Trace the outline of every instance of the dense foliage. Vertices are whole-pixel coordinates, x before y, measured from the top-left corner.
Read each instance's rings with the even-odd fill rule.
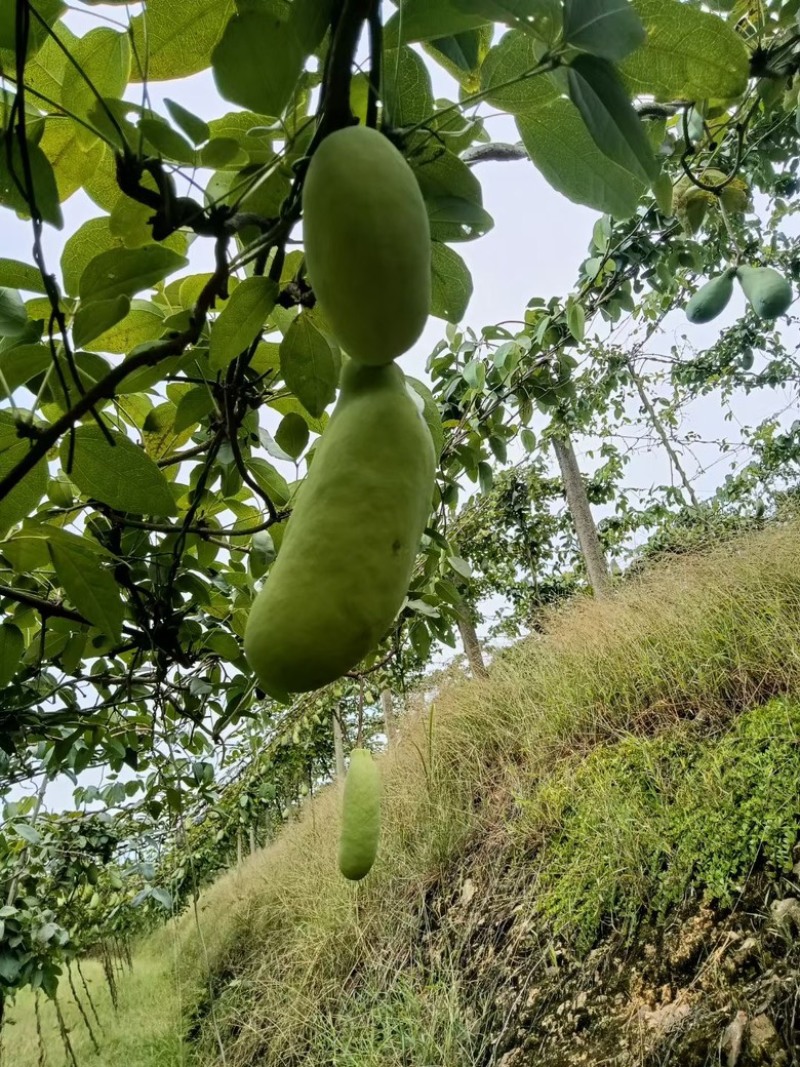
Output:
[[[487,596],[501,598],[505,632],[530,628],[542,607],[586,583],[585,563],[549,457],[552,444],[583,436],[600,459],[584,487],[589,501],[606,509],[599,536],[607,553],[623,560],[637,532],[763,511],[791,484],[800,431],[780,410],[730,441],[701,442],[715,461],[733,455],[737,470],[711,494],[695,489],[682,428],[691,405],[710,397],[732,417],[746,396],[777,387],[781,405],[796,393],[796,360],[777,323],[750,308],[703,351],[675,342],[656,360],[649,355],[668,315],[725,268],[772,266],[793,283],[800,277],[791,231],[796,200],[800,35],[797,2],[701,4],[685,0],[406,0],[397,10],[373,0],[147,0],[142,7],[85,2],[80,18],[60,0],[12,0],[0,9],[0,204],[31,222],[31,261],[0,258],[0,648],[2,784],[36,781],[39,797],[8,802],[0,842],[6,904],[0,911],[0,991],[29,984],[54,992],[64,959],[167,913],[242,849],[242,840],[261,841],[334,769],[333,714],[356,741],[382,733],[381,689],[404,692]],[[383,129],[409,160],[425,198],[433,242],[433,314],[448,324],[429,362],[429,383],[415,383],[440,452],[436,500],[409,595],[393,630],[353,676],[288,706],[263,698],[242,656],[242,636],[253,596],[280,548],[286,521],[336,394],[341,356],[306,278],[299,236],[301,193],[309,159],[325,136],[355,120]],[[563,195],[600,213],[572,292],[563,299],[532,298],[516,323],[461,329],[473,284],[457,247],[492,228],[477,175],[482,162],[524,157]],[[209,70],[229,111],[210,120],[152,88]],[[626,463],[639,447],[666,449],[674,481],[635,493],[625,484]],[[75,782],[78,813],[46,817],[40,803],[49,782],[63,775]],[[97,215],[71,232],[68,199],[82,188]],[[492,115],[512,116],[522,145],[493,142]],[[59,265],[45,255],[43,233],[50,226],[66,233]],[[452,99],[433,96],[431,63],[451,75]],[[106,771],[92,786],[77,778],[94,767]]]

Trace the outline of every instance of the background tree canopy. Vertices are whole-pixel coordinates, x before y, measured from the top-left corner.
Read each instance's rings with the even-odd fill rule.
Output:
[[[370,0],[149,0],[139,5],[82,3],[81,35],[62,0],[8,0],[0,10],[0,205],[30,222],[30,260],[0,258],[0,603],[0,778],[8,799],[0,841],[6,904],[0,908],[0,990],[56,987],[64,963],[90,946],[127,936],[175,908],[249,839],[263,841],[336,766],[338,730],[362,722],[368,736],[389,730],[379,693],[404,693],[460,628],[465,639],[488,596],[503,604],[498,629],[511,634],[535,627],[541,608],[588,584],[602,596],[610,557],[624,561],[637,531],[656,532],[659,547],[679,547],[696,532],[761,518],[790,502],[800,429],[786,412],[795,398],[798,368],[785,317],[761,316],[753,303],[720,334],[656,346],[665,319],[707,280],[739,266],[773,267],[794,284],[800,273],[794,239],[800,78],[800,3],[672,0],[408,0],[399,7]],[[288,515],[336,395],[341,356],[306,278],[301,240],[301,194],[308,161],[325,135],[355,121],[379,127],[402,150],[423,191],[433,239],[433,309],[444,335],[429,358],[427,382],[413,381],[439,450],[436,501],[408,597],[391,633],[351,677],[287,706],[263,698],[242,656],[242,635],[253,596],[279,550]],[[599,213],[573,290],[562,299],[532,298],[516,322],[461,330],[473,283],[458,247],[491,230],[478,175],[483,161],[525,159],[568,199]],[[706,397],[739,422],[742,399],[775,389],[776,409],[730,439],[700,442],[683,436],[687,411]],[[209,69],[229,111],[211,120],[150,89]],[[637,448],[665,450],[673,475],[670,484],[633,490],[625,484],[626,464]],[[736,461],[710,493],[697,489],[687,457],[701,444],[714,463]],[[49,816],[42,807],[48,784],[61,775],[74,781],[76,812]],[[71,230],[68,199],[81,188],[96,206],[96,217]],[[574,462],[578,436],[598,453],[594,474],[582,480]],[[495,114],[513,117],[520,142],[499,144],[490,135]],[[47,227],[66,233],[60,263],[44,254]],[[453,98],[434,97],[433,65],[449,74]],[[590,505],[604,505],[598,537],[585,522]],[[12,787],[31,780],[39,793],[21,800]],[[106,769],[90,786],[77,778],[92,767]]]

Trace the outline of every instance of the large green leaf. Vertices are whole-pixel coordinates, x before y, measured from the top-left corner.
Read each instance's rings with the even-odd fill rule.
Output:
[[[530,72],[537,69],[544,51],[543,46],[531,36],[512,29],[488,53],[481,67],[481,89],[487,93],[487,103],[519,116],[545,107],[559,96],[559,91],[548,75],[541,73],[531,76]]]
[[[63,100],[67,102],[71,113],[83,118],[88,118],[99,97],[121,98],[130,74],[131,60],[130,43],[127,34],[103,26],[93,30],[73,43],[71,53],[75,62],[70,62],[64,71],[63,86]]]
[[[88,345],[93,351],[120,354],[126,354],[139,345],[158,338],[164,332],[164,315],[156,305],[144,300],[133,300],[131,304],[131,310],[123,319],[98,336]]]
[[[24,648],[24,638],[18,627],[10,623],[4,623],[0,628],[0,688],[5,688],[9,683],[20,666],[20,661]]]
[[[231,18],[213,52],[212,61],[215,82],[220,93],[224,98],[250,110],[277,116],[281,114],[295,90],[305,57],[304,50],[291,24],[267,10],[247,8]]]
[[[191,140],[197,146],[207,141],[211,136],[209,126],[205,121],[188,110],[178,103],[169,99],[165,99],[164,103],[172,119]]]
[[[234,289],[221,313],[211,328],[210,349],[210,365],[215,370],[224,369],[230,362],[246,350],[262,329],[267,317],[274,307],[277,296],[277,285],[274,280],[258,276],[254,276],[243,281]]]
[[[276,431],[275,441],[282,450],[293,459],[299,458],[306,446],[309,438],[309,427],[303,416],[295,412],[289,412],[282,419]]]
[[[438,150],[416,155],[413,160],[415,173],[425,200],[431,225],[431,236],[433,240],[447,242],[469,240],[480,236],[493,227],[493,218],[482,208],[482,191],[480,183],[471,169],[460,159],[450,152]]]
[[[466,311],[473,289],[471,274],[463,260],[457,253],[446,245],[434,241],[432,248],[432,288],[431,315],[456,323],[462,319]]]
[[[633,108],[612,64],[604,59],[589,55],[580,55],[571,64],[568,73],[568,82],[570,95],[597,146],[603,153],[640,181],[647,183],[657,176],[658,168],[646,133],[641,121]]]
[[[61,0],[29,0],[30,6],[35,9],[36,14],[29,17],[28,56],[42,47],[48,36],[48,27],[52,27],[66,9],[66,4]],[[0,49],[9,50],[13,56],[16,45],[17,19],[16,17],[17,5],[13,0],[5,0],[0,6]]]
[[[33,512],[46,491],[48,474],[46,463],[41,460],[0,500],[0,533],[4,533],[11,527]],[[0,452],[0,478],[5,477],[23,459],[30,449],[30,442],[20,441]]]
[[[50,160],[39,145],[27,142],[27,151],[33,197],[36,207],[43,220],[59,228],[63,227],[63,221],[55,175]],[[30,217],[30,209],[27,185],[24,180],[26,170],[18,141],[15,136],[11,141],[10,151],[0,151],[0,204],[5,205],[26,217]],[[24,194],[18,183],[22,183]]]
[[[72,327],[73,343],[76,348],[82,348],[110,329],[126,317],[130,308],[130,297],[121,294],[110,299],[82,302],[75,315]]]
[[[624,61],[621,69],[632,95],[652,94],[661,100],[721,98],[736,98],[746,89],[749,72],[749,53],[743,40],[730,25],[718,17],[676,0],[632,0],[646,30],[647,38],[645,45]]]
[[[386,50],[384,58],[385,67],[384,80],[384,101],[391,124],[398,127],[416,125],[429,119],[433,111],[434,101],[430,75],[422,58],[412,49],[404,45],[397,48]]]
[[[338,378],[337,363],[331,346],[326,338],[316,327],[308,314],[301,313],[292,322],[280,346],[280,365],[284,380],[300,402],[312,416],[318,418],[335,397]]]
[[[558,0],[452,0],[453,4],[464,13],[483,17],[488,20],[501,22],[546,40],[551,40],[561,25],[561,12]]]
[[[40,293],[45,293],[46,289],[40,272],[37,267],[12,259],[0,258],[0,286]]]
[[[286,480],[274,466],[262,458],[254,457],[247,460],[248,468],[257,482],[268,495],[276,506],[281,507],[289,500],[290,491]]]
[[[133,18],[131,26],[136,54],[142,58],[142,69],[133,68],[132,80],[160,80],[180,78],[205,69],[211,64],[211,54],[235,8],[234,0],[183,0],[177,7],[173,0],[148,0],[145,12]]]
[[[187,263],[186,259],[168,248],[156,244],[135,249],[112,249],[95,256],[87,265],[81,274],[78,289],[81,300],[109,300],[120,295],[132,296],[139,291],[150,288]]]
[[[136,444],[123,434],[112,432],[113,448],[98,426],[88,425],[77,428],[74,435],[74,457],[72,469],[68,472],[72,480],[87,497],[98,500],[119,511],[145,515],[164,516],[175,514],[176,507],[169,485],[160,469]],[[71,442],[65,437],[60,448],[61,466],[67,471]]]
[[[576,108],[568,99],[558,99],[546,108],[517,117],[517,125],[526,150],[533,162],[553,187],[572,201],[621,218],[629,217],[635,210],[645,186],[601,152],[593,140]]]
[[[564,35],[567,43],[586,52],[611,60],[620,60],[641,46],[645,39],[645,31],[640,19],[629,0],[565,0],[564,11]]]
[[[124,613],[124,608],[119,586],[109,571],[99,563],[96,556],[91,552],[60,539],[53,539],[47,546],[59,583],[78,612],[113,640],[119,640]]]
[[[58,198],[62,203],[82,187],[102,158],[105,149],[102,141],[70,118],[55,115],[48,118],[40,146],[53,169]]]
[[[13,338],[20,337],[25,331],[28,321],[28,314],[19,293],[15,289],[7,288],[0,288],[0,337],[9,337]]]
[[[488,20],[485,16],[461,10],[456,0],[405,0],[400,9],[387,22],[384,29],[384,42],[387,48],[395,48],[398,43],[425,41],[461,33],[485,25]]]
[[[42,344],[23,344],[0,352],[0,397],[5,398],[8,394],[5,387],[12,393],[19,387],[45,371],[52,363],[52,354],[49,346]]]

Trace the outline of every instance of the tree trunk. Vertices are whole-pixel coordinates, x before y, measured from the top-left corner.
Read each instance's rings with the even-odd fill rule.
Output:
[[[345,769],[343,741],[341,724],[336,709],[332,713],[332,723],[333,731],[336,777],[342,779],[345,777]]]
[[[256,843],[256,827],[251,823],[249,827],[249,849],[251,855],[256,851],[257,844]]]
[[[610,588],[610,581],[608,568],[592,514],[586,490],[571,440],[567,436],[563,439],[554,436],[551,440],[562,476],[568,507],[577,535],[590,583],[595,596],[599,598],[607,595]]]
[[[466,657],[473,677],[477,679],[483,679],[488,677],[488,671],[486,667],[476,629],[470,616],[468,607],[462,602],[456,621]]]
[[[390,688],[386,688],[381,691],[380,697],[382,710],[384,719],[384,727],[387,738],[388,748],[394,748],[397,742],[397,729],[392,694]]]
[[[240,828],[237,832],[237,866],[241,865],[243,860],[243,848],[242,833]]]

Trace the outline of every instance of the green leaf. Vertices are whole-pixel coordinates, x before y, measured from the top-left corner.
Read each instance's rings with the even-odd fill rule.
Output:
[[[142,290],[150,288],[175,271],[186,265],[187,260],[168,248],[155,244],[135,249],[111,249],[96,256],[88,263],[81,274],[78,288],[81,299],[94,301],[109,300],[120,295],[131,296]]]
[[[159,116],[148,116],[140,119],[139,128],[146,141],[155,151],[159,155],[171,160],[191,166],[195,164],[195,150],[186,139]]]
[[[164,332],[164,320],[162,312],[155,304],[141,300],[132,300],[130,312],[119,322],[87,344],[93,351],[120,354],[126,354],[139,345],[156,339]]]
[[[453,250],[446,245],[434,241],[432,245],[432,287],[431,314],[454,323],[458,322],[463,318],[473,291],[472,277],[462,258]]]
[[[124,319],[130,309],[130,299],[123,294],[109,299],[96,301],[92,300],[86,303],[82,301],[75,315],[72,327],[73,343],[76,348],[82,348]]]
[[[133,80],[172,80],[190,75],[205,69],[210,65],[212,52],[235,8],[234,0],[183,0],[177,9],[173,0],[148,0],[146,11],[130,20],[136,54],[142,58],[143,70],[133,69]]]
[[[30,168],[32,190],[36,207],[43,220],[60,229],[63,225],[63,221],[55,175],[51,163],[39,145],[28,142],[27,151]],[[10,153],[7,149],[0,153],[0,204],[6,205],[25,217],[30,217],[30,208],[27,191],[23,192],[17,183],[17,177],[25,174],[22,157],[19,146],[18,140],[15,136],[11,141]]]
[[[214,400],[209,388],[202,386],[196,386],[183,395],[178,403],[174,423],[174,433],[180,433],[184,430],[194,426],[214,410]]]
[[[46,462],[40,460],[0,501],[0,533],[4,533],[23,519],[33,513],[46,491],[48,475]],[[5,477],[26,456],[30,449],[30,444],[26,441],[20,441],[0,452],[0,478]]]
[[[485,16],[461,10],[456,0],[405,0],[401,9],[388,20],[384,28],[384,45],[387,50],[396,48],[399,43],[424,41],[445,37],[481,27],[489,21]]]
[[[414,159],[414,171],[427,206],[431,228],[431,237],[434,241],[451,242],[475,239],[491,229],[493,224],[492,217],[482,208],[482,191],[480,183],[468,165],[448,151],[439,151],[426,158]]]
[[[209,126],[206,122],[176,102],[165,98],[164,103],[171,117],[178,127],[187,135],[194,145],[198,146],[209,140],[211,135]]]
[[[444,432],[439,407],[432,393],[427,385],[415,378],[406,376],[406,386],[415,393],[421,402],[421,409],[423,417],[431,433],[437,460],[441,453],[444,442]]]
[[[286,480],[274,466],[265,460],[254,456],[247,461],[247,466],[257,482],[277,506],[283,506],[289,499],[290,491]]]
[[[644,185],[604,155],[595,144],[575,106],[567,99],[559,99],[538,112],[528,112],[516,120],[520,135],[530,158],[554,188],[574,202],[586,205],[619,218],[626,218],[636,210]]]
[[[481,89],[488,92],[487,103],[512,113],[521,115],[544,108],[559,97],[559,90],[547,74],[528,75],[539,66],[544,51],[543,46],[529,35],[512,29],[502,37],[499,43],[490,50],[481,67]]]
[[[481,16],[485,19],[500,22],[540,37],[544,40],[551,40],[561,25],[561,14],[558,0],[452,0],[456,7],[465,13]]]
[[[20,661],[24,648],[24,637],[18,627],[10,623],[4,623],[0,628],[0,688],[5,688],[9,683],[20,666]]]
[[[28,315],[24,304],[17,290],[6,288],[0,288],[0,337],[18,337],[23,334],[28,322]]]
[[[24,823],[15,823],[13,828],[17,835],[30,844],[37,845],[41,843],[41,836],[37,830],[31,825]]]
[[[97,97],[120,98],[123,94],[130,74],[131,62],[130,43],[127,34],[105,27],[92,30],[74,43],[70,52],[75,62],[69,62],[64,73],[62,96],[72,114],[88,119],[97,102]],[[87,132],[83,131],[80,139],[85,139]]]
[[[644,46],[624,61],[620,69],[633,95],[653,94],[659,100],[685,99],[691,101],[709,98],[722,99],[736,98],[746,90],[749,73],[749,53],[743,38],[723,19],[676,0],[632,0],[645,28],[648,37]]]
[[[582,304],[576,300],[570,299],[567,305],[567,324],[570,332],[576,341],[582,342],[585,335],[585,312]]]
[[[283,417],[276,431],[275,440],[278,445],[287,455],[296,460],[302,453],[308,443],[309,433],[309,428],[302,416],[291,411]]]
[[[243,280],[232,292],[220,315],[212,325],[209,352],[209,359],[212,369],[221,370],[248,348],[258,335],[275,304],[278,293],[277,283],[272,279],[256,276]]]
[[[48,548],[58,581],[79,613],[113,640],[119,640],[124,613],[124,608],[119,586],[108,569],[101,565],[93,554],[57,539],[49,543]]]
[[[331,346],[325,336],[316,328],[309,315],[301,313],[292,322],[280,345],[280,366],[284,380],[300,402],[313,417],[318,418],[335,397],[338,380],[337,364]]]
[[[565,0],[564,11],[564,33],[566,43],[581,50],[609,60],[621,60],[643,44],[646,36],[642,23],[629,0]]]
[[[48,27],[52,27],[56,21],[66,11],[66,5],[60,0],[34,0],[30,5],[37,13],[29,17],[28,56],[36,52],[44,43],[48,36]],[[16,20],[17,5],[7,0],[0,7],[0,48],[14,51],[16,46],[17,18]]]
[[[71,472],[67,468],[70,446],[68,437],[62,441],[60,452],[62,467],[85,496],[98,500],[119,511],[142,515],[165,516],[173,515],[177,509],[168,482],[156,464],[124,434],[112,431],[113,448],[98,426],[80,426],[74,433],[74,459]]]
[[[598,148],[608,157],[633,176],[644,183],[654,180],[659,170],[643,125],[633,108],[612,64],[603,59],[588,55],[580,55],[572,63],[568,71],[568,81],[570,97],[577,108]]]
[[[434,109],[434,100],[430,75],[422,58],[412,49],[404,45],[397,48],[386,51],[384,57],[384,102],[389,122],[395,127],[410,126],[428,120]]]
[[[218,90],[224,98],[252,111],[279,116],[295,91],[305,56],[303,48],[290,23],[265,10],[247,8],[232,16],[212,54],[213,73]]]
[[[469,581],[472,577],[472,570],[468,562],[462,558],[457,556],[449,556],[448,562],[452,570],[461,577]]]
[[[20,386],[48,369],[52,363],[52,354],[48,345],[18,345],[13,348],[0,352],[0,397],[5,398],[9,395],[5,387],[12,393]]]
[[[29,292],[46,293],[46,289],[44,285],[40,271],[35,266],[11,259],[0,258],[0,285]]]

